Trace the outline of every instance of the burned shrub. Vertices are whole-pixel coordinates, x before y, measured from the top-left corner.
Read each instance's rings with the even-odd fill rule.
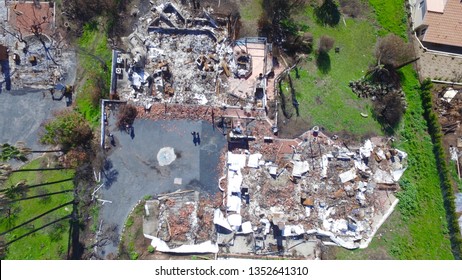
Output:
[[[323,35],[320,39],[318,51],[321,53],[327,53],[333,48],[335,41],[332,37],[325,35]]]
[[[381,96],[377,96],[373,103],[374,113],[377,119],[385,126],[394,127],[398,124],[402,117],[405,111],[405,103],[403,98],[398,92],[394,92]]]
[[[135,106],[130,104],[127,104],[120,106],[119,111],[117,116],[117,120],[116,125],[121,129],[123,129],[129,126],[132,126],[137,115],[137,110]]]

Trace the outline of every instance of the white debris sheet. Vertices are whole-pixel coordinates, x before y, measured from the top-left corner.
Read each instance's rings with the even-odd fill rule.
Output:
[[[253,232],[252,227],[252,225],[250,221],[249,221],[242,223],[241,227],[241,231],[237,233],[248,234]]]
[[[233,195],[232,195],[227,198],[227,211],[230,212],[234,212],[239,213],[241,208],[241,198],[237,196]]]
[[[220,209],[215,209],[214,214],[213,224],[218,225],[226,229],[231,232],[232,231],[233,231],[228,221],[224,216]]]
[[[147,235],[145,234],[144,236],[149,239],[152,239],[151,246],[153,246],[157,251],[167,253],[190,253],[188,254],[197,253],[218,253],[219,247],[218,249],[218,244],[207,241],[199,244],[183,245],[176,248],[170,248],[166,242],[156,237]]]
[[[340,174],[339,175],[339,176],[341,183],[345,183],[349,181],[354,180],[357,176],[355,168],[353,168],[349,170]]]
[[[227,219],[228,219],[229,224],[236,230],[242,225],[242,216],[239,214],[230,214]]]
[[[246,155],[244,154],[234,154],[230,152],[228,152],[228,158],[227,163],[229,167],[229,169],[233,170],[237,170],[245,167],[246,165]]]
[[[284,237],[295,236],[299,236],[305,233],[303,226],[299,225],[285,225],[282,234]]]
[[[373,176],[373,179],[376,183],[381,184],[391,184],[395,183],[395,181],[393,175],[386,171],[379,169],[378,168]],[[397,178],[398,176],[400,174],[397,174]]]
[[[306,161],[300,162],[302,161],[295,161],[294,164],[292,175],[296,177],[300,177],[305,174],[305,173],[309,171],[309,163]]]
[[[258,153],[254,154],[249,155],[249,158],[247,166],[253,168],[258,168],[259,166],[259,162],[262,157],[262,154]]]
[[[364,146],[360,147],[360,149],[359,151],[362,158],[368,158],[370,157],[373,150],[373,145],[371,141],[370,140],[366,140]]]
[[[458,91],[451,88],[450,88],[444,93],[443,98],[445,100],[449,103],[451,102],[454,97],[458,94]]]

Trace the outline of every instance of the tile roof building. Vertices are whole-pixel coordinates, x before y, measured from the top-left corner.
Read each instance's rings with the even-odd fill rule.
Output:
[[[462,0],[409,0],[413,24],[413,28],[424,46],[431,49],[457,53],[462,53]]]

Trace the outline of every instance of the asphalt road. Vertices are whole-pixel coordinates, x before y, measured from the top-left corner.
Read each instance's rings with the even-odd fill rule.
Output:
[[[226,139],[218,130],[214,130],[209,123],[201,121],[162,121],[136,120],[134,124],[134,132],[132,136],[124,131],[117,130],[113,125],[109,127],[110,131],[114,135],[115,145],[111,150],[103,177],[105,184],[101,192],[101,199],[112,201],[103,205],[100,212],[100,217],[105,225],[118,225],[119,235],[131,209],[145,196],[171,192],[181,189],[194,189],[202,192],[215,193],[218,188],[218,181],[222,170],[218,167],[220,152],[226,144]],[[157,152],[164,147],[171,147],[175,149],[176,158],[169,166],[160,166],[157,160]],[[100,252],[103,257],[110,253],[117,253],[117,244],[110,244],[105,246]],[[193,141],[192,131],[198,132],[200,136],[200,145]],[[178,185],[174,184],[175,178],[181,178],[182,184]]]

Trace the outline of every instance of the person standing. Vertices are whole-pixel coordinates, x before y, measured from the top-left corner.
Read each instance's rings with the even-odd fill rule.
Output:
[[[197,142],[196,133],[194,130],[191,134],[193,135],[193,142],[195,146],[197,146]]]

